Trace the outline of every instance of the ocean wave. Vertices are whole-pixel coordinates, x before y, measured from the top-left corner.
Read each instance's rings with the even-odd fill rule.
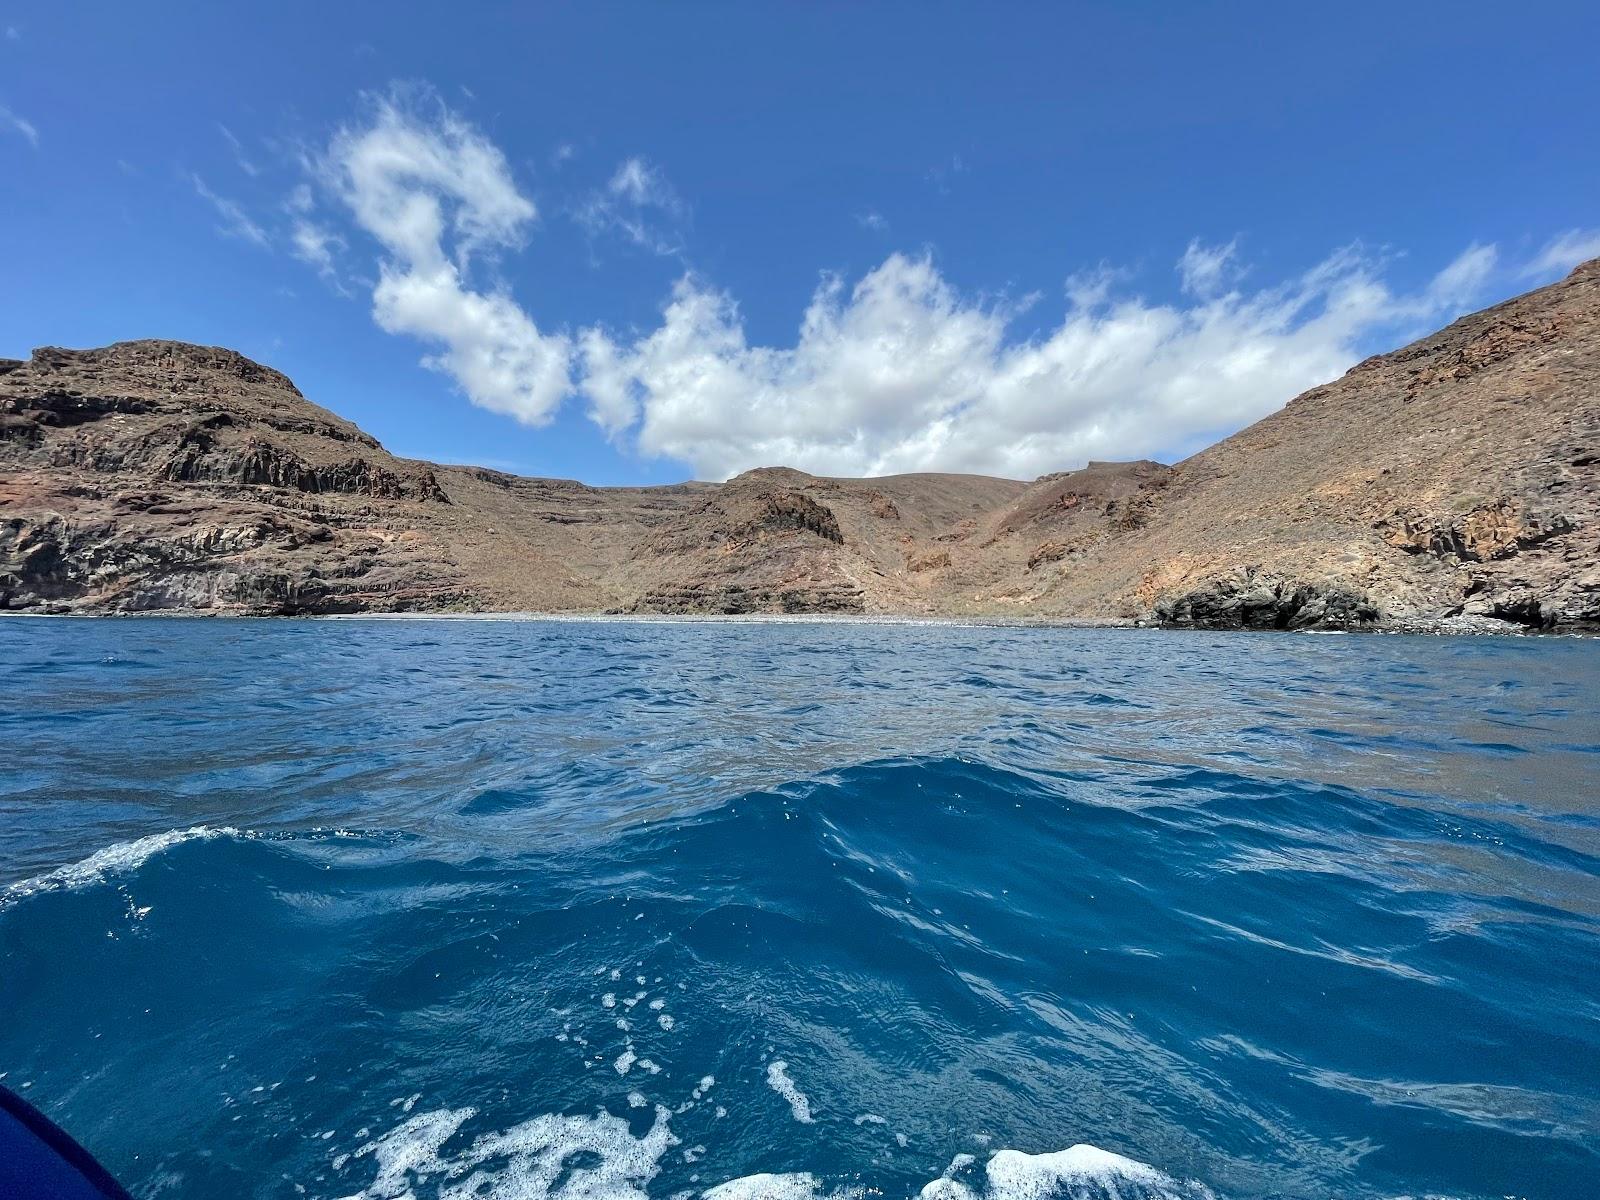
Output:
[[[109,845],[83,859],[8,885],[0,893],[0,909],[32,896],[55,891],[76,890],[104,882],[108,877],[135,871],[152,857],[186,842],[251,836],[234,827],[201,825],[183,829],[171,830]]]

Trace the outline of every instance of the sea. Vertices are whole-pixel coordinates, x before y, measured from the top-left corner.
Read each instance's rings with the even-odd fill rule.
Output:
[[[1593,1197],[1600,1189],[1600,641],[1535,637],[1332,636],[845,621],[18,619],[0,624],[0,1080],[69,1130],[139,1197],[586,1200],[878,1197],[938,1200]]]

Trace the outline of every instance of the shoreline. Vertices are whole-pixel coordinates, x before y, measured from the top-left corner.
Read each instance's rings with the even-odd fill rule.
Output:
[[[392,622],[501,622],[582,624],[701,625],[845,625],[1019,629],[1108,629],[1165,632],[1213,633],[1462,637],[1554,637],[1584,640],[1600,637],[1600,629],[1542,629],[1480,617],[1397,618],[1364,626],[1287,629],[1224,625],[1171,624],[1134,618],[1043,616],[821,613],[634,613],[535,611],[306,613],[296,614],[230,612],[202,609],[163,609],[133,612],[36,612],[0,610],[0,618],[93,620],[186,619],[263,621]]]

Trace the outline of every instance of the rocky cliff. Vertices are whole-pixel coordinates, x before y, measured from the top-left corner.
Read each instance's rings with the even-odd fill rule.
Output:
[[[1282,410],[1178,465],[1151,500],[1140,530],[1106,543],[1078,572],[1063,575],[1042,602],[1059,611],[1108,604],[1174,622],[1279,627],[1392,623],[1409,618],[1478,617],[1542,629],[1600,626],[1600,259],[1556,284],[1469,316],[1405,348],[1360,363],[1339,380],[1296,397]]]
[[[84,351],[37,349],[29,360],[0,360],[0,609],[24,612],[180,611],[265,614],[473,610],[856,613],[1040,616],[1269,628],[1400,626],[1454,619],[1540,630],[1600,627],[1600,261],[1556,284],[1474,315],[1293,400],[1283,410],[1180,464],[1098,463],[1030,482],[924,473],[867,480],[827,479],[780,467],[751,471],[723,483],[613,489],[397,459],[361,430],[305,399],[286,377],[228,350],[149,340]]]

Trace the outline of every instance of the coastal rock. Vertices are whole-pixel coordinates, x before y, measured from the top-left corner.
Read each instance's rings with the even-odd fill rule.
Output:
[[[1246,569],[1156,604],[1155,615],[1163,625],[1229,629],[1344,629],[1369,627],[1379,620],[1380,612],[1368,595],[1340,583],[1293,581]]]
[[[866,611],[863,589],[849,584],[797,581],[790,585],[751,586],[730,582],[708,582],[699,585],[689,584],[653,588],[628,610],[635,613],[740,615],[749,614],[858,614]]]

